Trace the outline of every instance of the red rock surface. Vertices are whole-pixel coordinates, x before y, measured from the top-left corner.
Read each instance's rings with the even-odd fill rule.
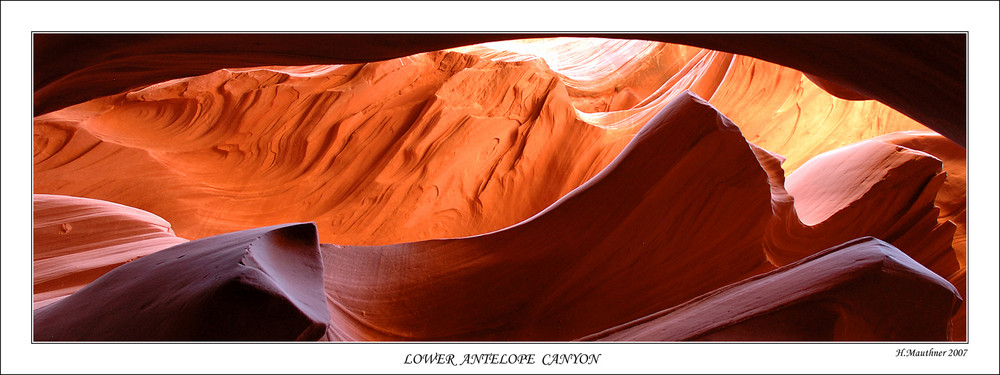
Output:
[[[738,124],[749,141],[768,150],[778,152],[787,159],[782,165],[786,175],[790,174],[814,156],[863,140],[898,131],[927,131],[926,127],[877,101],[864,101],[844,100],[831,95],[806,75],[798,71],[763,61],[743,56],[736,56],[728,70],[726,78],[709,101]]]
[[[290,224],[231,233],[184,243],[144,257],[116,268],[75,293],[53,304],[35,310],[33,332],[35,341],[172,341],[221,340],[252,341],[317,340],[323,335],[329,315],[322,293],[322,269],[315,227],[311,224]]]
[[[324,246],[324,260],[327,272],[326,286],[333,314],[332,338],[357,340],[570,340],[668,307],[747,276],[766,262],[759,248],[770,199],[765,174],[736,127],[703,100],[683,93],[648,123],[605,170],[534,217],[503,230],[479,236],[376,247]],[[719,148],[733,151],[719,154]]]
[[[821,152],[870,136],[900,129],[926,129],[876,102],[858,104],[832,98],[797,72],[757,60],[659,43],[572,40],[554,45],[563,47],[547,59],[495,50],[511,43],[498,43],[470,49],[473,55],[441,51],[366,65],[279,67],[219,71],[208,75],[163,83],[125,94],[103,98],[36,118],[35,191],[109,200],[157,213],[172,223],[181,237],[196,238],[282,222],[317,221],[323,243],[372,245],[471,235],[501,229],[530,217],[600,171],[648,119],[681,91],[689,89],[735,115],[748,138],[791,158],[785,163],[790,169]],[[625,110],[604,111],[625,91],[644,97]],[[639,84],[634,90],[616,91],[610,84],[618,79]],[[872,129],[864,126],[871,116],[893,118]],[[579,58],[580,51],[600,51],[598,62]],[[788,113],[791,105],[813,111],[814,116]],[[736,106],[747,98],[778,98]],[[643,77],[669,77],[656,86]],[[856,134],[829,135],[857,128],[868,129]],[[82,174],[101,184],[84,182]],[[592,77],[580,71],[598,71]]]
[[[892,243],[939,274],[947,277],[959,268],[951,246],[955,225],[948,222],[938,223],[938,211],[933,202],[946,176],[941,171],[941,162],[928,154],[875,140],[869,140],[823,154],[812,159],[785,179],[784,187],[792,202],[781,200],[781,213],[788,213],[772,221],[765,248],[770,260],[778,265],[783,265],[824,248],[861,236],[876,236]],[[789,202],[795,207],[786,207]]]
[[[40,34],[34,34],[35,80],[35,114],[41,114],[73,104],[175,78],[208,73],[223,68],[273,65],[337,64],[386,60],[424,52],[491,41],[538,37],[547,35],[515,34],[122,34]],[[881,101],[964,146],[966,141],[965,102],[966,35],[961,33],[918,34],[611,34],[602,37],[648,40],[689,45],[755,57],[803,71],[844,89]]]
[[[867,237],[853,240],[820,252],[779,269],[732,284],[698,297],[668,310],[583,338],[584,340],[621,341],[739,341],[743,340],[806,341],[941,341],[949,339],[951,332],[947,322],[963,302],[954,286],[892,246],[875,238]],[[921,305],[922,312],[915,318],[912,309]]]
[[[955,224],[955,231],[951,245],[960,269],[949,275],[943,275],[958,288],[963,298],[966,298],[966,273],[967,267],[966,226],[966,174],[967,166],[965,149],[938,134],[931,132],[900,132],[880,136],[875,139],[928,153],[941,160],[947,176],[935,199],[935,206],[939,208],[938,222]],[[966,340],[966,307],[964,303],[954,319],[954,339],[960,341]]]
[[[723,44],[732,50],[760,47],[756,55],[798,67],[807,73],[742,55],[650,41],[564,38],[498,42],[461,47],[460,39],[430,38],[421,43],[372,46],[366,64],[300,65],[346,61],[345,52],[334,46],[304,55],[300,45],[280,36],[253,39],[245,54],[216,46],[237,36],[198,38],[115,36],[81,60],[38,64],[34,129],[34,193],[86,197],[136,207],[164,218],[181,238],[197,239],[288,222],[315,222],[322,245],[324,284],[331,312],[326,340],[572,340],[676,306],[694,297],[865,235],[881,238],[951,282],[965,295],[965,156],[963,147],[927,130],[926,124],[956,140],[951,98],[930,110],[875,86],[894,74],[859,75],[768,48],[757,37],[733,36],[749,45]],[[845,35],[842,39],[774,37],[802,48],[806,42],[824,43],[851,61],[870,49],[900,39]],[[39,56],[80,53],[72,44],[95,36],[36,36]],[[897,48],[874,55],[862,65],[879,72],[885,58],[910,56],[911,50]],[[954,67],[933,57],[912,66],[933,78]],[[945,51],[953,52],[953,37],[922,36]],[[719,39],[660,35],[644,39],[673,38],[710,44]],[[341,36],[356,46],[379,38]],[[964,310],[959,310],[953,324],[964,328]],[[876,100],[881,100],[925,123],[919,123]],[[412,55],[401,54],[445,47],[455,48]],[[56,245],[74,249],[75,240]],[[915,90],[926,82],[907,82]]]
[[[40,194],[34,194],[33,199],[33,284],[35,308],[47,305],[71,294],[110,270],[132,260],[187,241],[174,235],[169,223],[157,216],[141,210],[108,202],[85,198]]]

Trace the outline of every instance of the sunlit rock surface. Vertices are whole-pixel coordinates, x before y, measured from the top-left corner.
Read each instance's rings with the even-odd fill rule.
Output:
[[[169,223],[156,215],[134,208],[108,202],[85,198],[40,194],[34,194],[33,199],[33,300],[35,308],[50,304],[74,292],[112,269],[132,260],[187,241],[174,235]]]
[[[649,42],[570,42],[557,43],[562,59],[549,58],[554,68],[534,56],[476,48],[487,59],[455,52],[438,52],[362,65],[223,70],[204,76],[173,81],[98,100],[36,118],[36,191],[108,200],[155,212],[172,223],[180,237],[194,238],[291,221],[317,221],[322,242],[371,245],[470,235],[504,228],[533,215],[601,170],[648,119],[681,91],[688,90],[724,108],[744,98],[781,98],[791,106],[835,104],[844,110],[818,114],[839,120],[799,126],[800,115],[790,119],[787,109],[748,100],[747,110],[735,111],[748,139],[794,160],[785,163],[795,167],[813,155],[856,140],[901,129],[926,129],[910,121],[893,127],[868,129],[869,118],[891,110],[873,101],[853,111],[855,103],[826,96],[826,103],[812,104],[822,91],[795,71],[759,61],[748,66],[728,54]],[[628,91],[643,97],[633,105],[618,111],[595,110],[611,106],[621,95],[606,76],[644,83]],[[866,133],[829,137],[840,128],[864,128]],[[581,59],[578,51],[596,51],[600,59]],[[804,84],[813,90],[806,98],[795,95]],[[819,139],[823,145],[799,149],[810,142],[799,139]],[[794,90],[775,85],[775,81],[794,81]],[[762,65],[779,78],[764,79]],[[581,73],[581,65],[604,75]],[[81,181],[80,175],[90,176],[92,184]]]
[[[311,224],[290,224],[231,233],[189,242],[146,256],[115,269],[70,296],[35,311],[33,335],[37,341],[186,341],[205,340],[250,341],[317,340],[324,334],[329,317],[322,291],[322,269],[315,227]]]
[[[493,41],[558,36],[550,34],[175,34],[57,34],[35,33],[33,41],[35,115],[42,114],[81,102],[176,78],[205,74],[223,68],[275,65],[337,64],[388,60],[418,53]],[[730,34],[608,34],[603,37],[677,43],[754,57],[806,72],[823,86],[836,88],[835,95],[841,96],[846,92],[882,102],[931,128],[964,147],[966,139],[965,101],[966,93],[966,34],[957,32],[930,34],[815,34]]]
[[[809,74],[747,56],[647,40],[561,38],[502,41],[437,50],[356,64],[324,65],[336,49],[309,56],[274,53],[197,52],[180,42],[174,46],[188,58],[146,66],[144,54],[168,57],[171,44],[155,37],[132,57],[114,57],[37,86],[34,127],[35,259],[39,270],[39,249],[90,246],[78,259],[92,265],[82,279],[64,267],[34,275],[36,308],[74,291],[119,264],[101,259],[103,244],[50,235],[36,220],[49,214],[38,198],[55,194],[151,212],[184,241],[291,222],[314,222],[322,245],[323,285],[307,293],[326,294],[331,314],[325,340],[573,340],[674,307],[701,294],[799,260],[858,237],[873,236],[891,244],[965,293],[965,148],[874,99],[886,98],[868,82],[850,83],[842,74],[809,68]],[[105,95],[55,95],[92,80]],[[131,259],[168,247],[134,241]],[[964,340],[964,305],[959,304],[952,339]],[[42,65],[53,78],[75,63]],[[141,84],[116,90],[107,76]],[[72,96],[86,99],[64,108],[51,107]],[[40,277],[71,280],[56,289]],[[126,37],[110,48],[133,48]],[[384,46],[374,49],[390,55],[401,48]],[[859,49],[880,45],[862,37]],[[895,340],[897,336],[875,335],[866,339]],[[917,108],[890,98],[896,108]],[[934,60],[919,69],[937,69]]]
[[[875,139],[928,153],[941,160],[947,176],[935,199],[935,206],[939,208],[938,222],[954,224],[956,228],[952,241],[952,246],[959,266],[958,270],[949,275],[943,275],[957,287],[963,298],[966,298],[966,275],[967,259],[966,236],[966,170],[967,166],[965,149],[940,135],[930,132],[900,132],[878,137]],[[954,317],[954,339],[961,341],[966,339],[966,305],[962,304],[961,309]],[[948,259],[940,260],[947,263]]]
[[[614,162],[598,175],[531,219],[497,232],[460,239],[436,240],[378,247],[326,246],[323,253],[327,274],[326,286],[334,316],[332,337],[339,339],[396,340],[568,340],[651,313],[751,275],[765,263],[760,244],[766,218],[770,215],[770,196],[765,174],[736,127],[702,100],[686,92],[670,103],[642,129]]]
[[[959,268],[951,244],[956,226],[949,222],[939,223],[934,200],[946,177],[941,168],[941,161],[928,154],[875,140],[869,140],[823,154],[812,159],[785,179],[784,186],[793,207],[781,207],[784,215],[772,223],[766,247],[769,258],[776,264],[783,265],[819,250],[851,239],[870,235],[889,241],[945,278]]]

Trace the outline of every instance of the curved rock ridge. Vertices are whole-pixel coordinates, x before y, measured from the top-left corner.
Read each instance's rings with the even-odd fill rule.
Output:
[[[33,37],[35,114],[39,115],[96,98],[175,78],[203,74],[223,68],[276,65],[331,64],[380,61],[430,51],[491,41],[558,36],[554,35],[504,34],[120,34],[65,34],[35,33]],[[905,113],[964,147],[966,139],[965,103],[967,35],[963,33],[887,34],[760,34],[617,34],[584,36],[650,40],[684,44],[755,57],[800,70],[838,87],[837,93],[850,92],[880,101]]]
[[[952,318],[953,330],[953,334],[952,339],[956,341],[968,341],[967,308],[967,304],[962,304],[957,312]],[[967,291],[968,287],[967,282],[967,269],[963,267],[948,279],[958,290],[963,299],[967,301]]]
[[[825,149],[854,138],[894,130],[897,126],[878,127],[862,134],[799,149],[819,128],[834,132],[869,126],[868,118],[890,110],[877,102],[838,104],[827,117],[841,119],[831,128],[811,123],[812,130],[785,132],[784,127],[807,128],[790,121],[786,106],[824,107],[832,98],[793,70],[740,56],[661,43],[567,38],[553,42],[527,42],[564,46],[543,58],[483,47],[465,49],[480,56],[451,52],[434,52],[370,64],[226,69],[203,76],[180,79],[93,101],[35,118],[35,191],[108,200],[147,210],[168,219],[182,237],[195,238],[285,222],[316,221],[323,242],[364,245],[384,244],[472,235],[500,229],[530,217],[597,173],[618,154],[634,133],[668,102],[686,89],[729,108],[722,111],[744,117],[750,133],[768,149],[798,158],[786,163],[786,169]],[[637,96],[629,108],[589,113],[578,108],[583,98],[611,106],[625,89]],[[609,62],[582,57],[597,48]],[[781,97],[761,104],[754,100],[734,110],[740,101]],[[768,103],[786,100],[784,108]],[[800,96],[803,86],[812,94]]]
[[[938,221],[943,222],[948,221],[956,225],[956,231],[952,243],[958,263],[961,268],[966,268],[966,187],[967,164],[966,149],[936,133],[924,131],[909,131],[907,132],[896,132],[873,138],[875,140],[893,144],[927,153],[942,161],[943,169],[946,173],[946,178],[943,185],[936,195],[934,205],[940,209]]]
[[[200,340],[257,341],[317,340],[324,335],[330,315],[324,300],[322,266],[315,225],[307,223],[281,225],[225,234],[184,243],[143,257],[114,269],[72,295],[34,311],[34,341],[191,341]]]
[[[700,81],[701,67],[685,66],[668,83],[671,89],[618,119],[580,120],[563,84],[541,61],[496,62],[454,52],[437,52],[379,63],[356,65],[222,70],[205,76],[177,80],[94,101],[35,118],[35,192],[86,196],[123,203],[159,214],[171,222],[181,236],[195,238],[281,222],[310,220],[318,223],[323,242],[373,245],[478,234],[503,228],[530,217],[597,173],[618,154],[631,137],[667,100]]]
[[[113,203],[86,198],[41,194],[33,194],[33,254],[33,309],[45,306],[73,293],[112,269],[132,260],[187,241],[186,239],[175,236],[170,224],[158,216],[142,210]]]
[[[665,83],[661,77],[684,76],[677,74],[703,50],[696,47],[640,40],[562,37],[558,38],[524,39],[486,43],[450,49],[459,52],[476,55],[495,61],[528,61],[539,58],[558,75],[566,87],[574,107],[584,113],[609,112],[629,109],[649,97]],[[694,91],[703,97],[711,97],[701,92]]]
[[[787,159],[782,166],[787,176],[806,162],[819,154],[881,135],[901,131],[928,131],[926,127],[882,103],[872,100],[846,100],[832,95],[816,84],[805,74],[799,71],[757,59],[738,55],[733,58],[726,77],[709,101],[739,125],[748,140],[765,149],[779,153]]]
[[[598,125],[614,124],[634,115],[633,123],[644,123],[649,117],[642,117],[650,107],[658,108],[684,90],[691,90],[711,103],[738,124],[748,140],[785,156],[785,174],[792,172],[811,157],[862,140],[888,133],[907,130],[927,131],[926,127],[881,103],[854,95],[845,99],[839,96],[850,96],[846,89],[812,75],[755,58],[673,44],[593,38],[546,38],[488,43],[453,49],[500,61],[543,60],[558,74],[567,87],[575,107],[582,112],[579,116],[590,123]],[[670,77],[664,81],[655,77]]]
[[[754,146],[754,150],[769,176],[774,217],[768,225],[764,248],[769,260],[778,265],[784,265],[814,253],[822,246],[855,236],[875,236],[887,240],[929,269],[953,283],[964,300],[966,287],[965,212],[965,149],[933,132],[907,131],[892,133],[828,152],[809,161],[788,177],[788,186],[780,166],[784,159],[781,155]],[[953,317],[953,341],[964,341],[966,337],[965,308],[964,303]]]
[[[859,93],[848,88],[814,75],[806,73],[803,73],[808,79],[821,88],[831,94],[839,98],[846,100],[872,100],[863,94]]]
[[[248,61],[196,76],[170,71],[176,65],[201,69],[232,60],[224,50],[200,62],[180,60],[116,75],[126,81],[161,73],[170,78],[40,115],[34,120],[35,306],[49,338],[64,340],[570,340],[679,309],[729,320],[720,305],[697,296],[715,289],[767,294],[744,279],[776,269],[822,263],[822,274],[856,280],[849,266],[841,270],[815,255],[830,247],[896,248],[954,285],[964,299],[966,276],[964,148],[875,100],[879,93],[826,74],[805,73],[747,56],[659,42],[588,38],[559,38],[497,42],[359,64],[281,66],[277,64],[322,62],[316,56],[247,54]],[[935,300],[927,330],[877,323],[863,311],[882,308],[879,298],[807,289],[788,309],[776,305],[781,300],[729,298],[733,308],[754,308],[756,318],[688,338],[734,340],[898,340],[890,337],[940,337],[939,315],[952,314],[953,340],[965,340],[965,304]],[[206,240],[178,245],[201,256],[183,262],[193,278],[218,263],[223,278],[246,280],[232,269],[235,241],[268,243],[262,270],[276,264],[275,280],[207,284],[187,277],[191,289],[163,291],[156,280],[132,278],[134,273],[157,274],[133,265],[186,238]],[[252,338],[235,324],[170,305],[174,297],[201,305],[228,304],[249,324],[269,318],[252,306],[267,305],[293,312]],[[50,81],[35,97],[49,97],[149,57],[112,54],[101,68]],[[86,298],[119,300],[124,312],[107,315]],[[150,328],[149,322],[166,316],[183,338]],[[865,274],[879,280],[868,286],[888,292],[899,280]],[[140,328],[128,339],[113,325],[115,318]],[[116,266],[137,257],[84,289],[60,300]],[[852,301],[845,304],[818,303],[811,296]],[[133,301],[151,303],[132,318]],[[85,318],[58,323],[78,308]],[[172,55],[154,42],[146,52]],[[304,268],[309,281],[288,280]],[[167,300],[141,296],[143,287]],[[889,245],[856,239],[873,235]]]
[[[943,277],[948,277],[959,268],[951,246],[955,225],[948,221],[938,222],[939,210],[933,203],[946,177],[940,160],[926,153],[876,140],[868,140],[825,153],[809,161],[785,180],[776,175],[781,172],[770,168],[775,218],[769,223],[764,248],[770,261],[779,266],[788,264],[830,246],[856,237],[873,236],[889,242]]]
[[[326,269],[326,287],[332,315],[331,340],[570,340],[664,309],[757,272],[766,263],[760,248],[766,218],[770,216],[767,177],[735,125],[700,98],[686,92],[676,98],[642,129],[620,155],[602,172],[532,218],[502,230],[478,236],[373,247],[326,245],[322,247]]]
[[[776,270],[732,284],[705,294],[676,307],[585,337],[580,340],[623,341],[941,341],[952,339],[950,319],[963,302],[957,290],[947,281],[889,244],[871,237],[863,237],[822,251]]]
[[[690,34],[671,37],[671,42],[696,45],[707,48],[759,58],[817,76],[842,88],[886,104],[964,147],[966,143],[966,72],[967,36],[963,33],[889,34],[832,34],[790,34],[708,35]]]
[[[960,268],[946,278],[958,288],[962,297],[966,299],[966,276],[967,262],[966,239],[966,184],[967,164],[966,149],[938,134],[931,132],[920,132],[915,131],[891,133],[874,139],[925,152],[941,160],[946,174],[946,178],[933,203],[940,209],[938,220],[941,223],[949,222],[955,225],[955,232],[951,245]],[[954,341],[966,341],[966,306],[964,303],[953,320],[954,328]]]

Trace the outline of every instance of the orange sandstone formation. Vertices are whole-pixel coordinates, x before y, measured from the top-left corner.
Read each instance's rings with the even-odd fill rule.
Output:
[[[765,263],[760,243],[770,199],[765,175],[736,126],[698,97],[683,93],[652,119],[605,170],[530,219],[500,231],[472,237],[372,247],[330,245],[323,248],[327,290],[333,316],[331,338],[355,340],[570,340],[658,311],[750,275]]]
[[[952,242],[952,247],[960,269],[949,275],[944,275],[951,283],[957,287],[962,297],[966,299],[966,270],[967,262],[966,239],[966,150],[942,136],[931,132],[897,132],[875,138],[875,139],[928,153],[941,160],[946,176],[944,183],[937,195],[934,203],[940,210],[938,221],[943,224],[950,223],[956,227]],[[966,337],[966,305],[963,304],[953,320],[953,340],[964,341]]]
[[[125,94],[104,98],[36,118],[36,192],[78,195],[117,202],[155,212],[171,222],[180,236],[194,238],[291,221],[317,221],[322,242],[373,245],[470,235],[501,229],[530,217],[600,171],[615,157],[643,123],[680,92],[707,80],[713,88],[725,71],[714,54],[698,53],[684,65],[666,70],[671,78],[632,110],[589,114],[577,111],[561,76],[538,59],[514,62],[492,61],[454,52],[436,52],[373,64],[224,70],[205,76],[163,83]],[[592,101],[602,97],[603,88],[593,88]],[[577,96],[590,95],[577,87]]]
[[[899,132],[887,134],[873,139],[880,141],[927,153],[941,160],[946,177],[942,187],[935,197],[935,206],[940,209],[938,220],[943,223],[950,222],[956,226],[956,230],[952,244],[960,267],[964,269],[966,265],[966,166],[966,150],[938,134],[931,132],[911,131],[913,132]]]
[[[223,68],[277,65],[336,64],[387,60],[419,53],[491,41],[558,36],[531,34],[54,34],[36,33],[34,37],[34,98],[36,115],[99,97],[118,93],[171,79],[208,73]],[[959,33],[918,34],[662,34],[593,34],[580,36],[646,40],[682,44],[755,57],[805,72],[821,79],[826,87],[838,86],[838,93],[849,91],[884,103],[931,128],[964,147],[966,131],[965,115],[966,35]]]
[[[861,236],[877,236],[895,245],[945,278],[959,268],[951,244],[955,226],[947,222],[938,224],[938,211],[933,201],[945,178],[939,160],[925,153],[874,140],[870,140],[832,151],[813,158],[784,181],[784,187],[791,200],[781,202],[783,214],[771,223],[765,248],[769,259],[777,265],[784,265],[820,250]]]
[[[875,102],[857,104],[830,97],[795,71],[722,53],[666,46],[661,43],[569,40],[557,44],[589,47],[604,59],[584,60],[589,68],[611,76],[582,74],[577,50],[570,49],[541,60],[534,56],[494,50],[509,42],[467,49],[495,61],[453,52],[438,52],[365,65],[278,67],[219,71],[208,75],[163,83],[125,94],[103,98],[36,118],[35,192],[83,196],[121,203],[156,213],[171,222],[181,237],[195,238],[285,222],[317,221],[323,243],[372,245],[471,235],[501,229],[530,217],[600,171],[647,120],[680,92],[688,89],[737,115],[749,139],[791,158],[792,168],[820,152],[871,136],[902,129],[924,129],[911,121],[833,138],[827,135],[847,129],[867,129],[868,118],[894,112]],[[842,108],[826,115],[840,120],[807,122],[770,103],[759,103],[749,98],[784,98],[805,109]],[[613,78],[643,84],[630,92],[645,95],[631,107],[620,110],[588,112],[615,104],[622,93],[612,86]],[[774,81],[805,85],[809,95],[801,96]],[[749,104],[731,109],[741,100]]]
[[[797,341],[886,341],[948,340],[950,333],[948,321],[962,301],[954,286],[887,243],[869,237],[856,239],[826,250],[776,270],[729,285],[662,312],[582,338],[586,340],[619,341],[731,341],[754,340]],[[914,314],[914,306],[920,306],[920,314]]]
[[[772,50],[755,37],[733,36],[749,46],[725,44],[732,51],[759,46],[765,57],[803,67],[806,73],[747,56],[651,41],[670,37],[710,44],[719,40],[667,34],[635,40],[561,38],[505,41],[462,47],[440,37],[409,45],[378,45],[365,64],[306,65],[349,60],[338,47],[322,47],[309,56],[297,44],[279,45],[282,37],[260,39],[245,52],[207,48],[238,36],[213,36],[205,39],[115,36],[82,60],[38,64],[34,150],[36,308],[56,301],[125,261],[141,256],[72,296],[36,311],[36,339],[86,340],[217,339],[438,340],[574,340],[638,319],[678,309],[720,314],[717,300],[691,299],[717,288],[742,290],[759,281],[739,281],[779,267],[820,267],[830,277],[868,272],[823,259],[859,246],[889,254],[897,250],[851,240],[870,235],[889,243],[965,292],[965,149],[872,98],[885,101],[954,138],[953,99],[927,110],[872,85],[897,73],[869,77]],[[150,258],[184,251],[188,287],[151,289],[166,298],[224,304],[232,294],[194,280],[216,265],[238,281],[233,240],[268,243],[263,269],[277,264],[275,283],[237,282],[288,310],[293,326],[249,334],[226,328],[210,330],[183,309],[140,292],[159,273]],[[800,298],[792,314],[816,314],[839,321],[836,331],[809,324],[766,328],[789,314],[777,308],[783,294],[753,286],[763,300],[732,302],[760,310],[756,322],[734,326],[722,340],[789,339],[941,340],[951,323],[964,339],[964,304],[949,324],[956,300],[936,299],[932,314],[886,327],[854,327],[885,307],[862,293],[841,296],[860,310],[834,311]],[[116,207],[92,225],[96,237],[68,237],[51,231],[74,217],[56,215],[55,207]],[[91,306],[74,321],[65,318],[87,298],[118,301],[117,310],[130,311],[138,299],[155,306],[128,317]],[[76,50],[59,43],[90,38],[41,37],[40,55]],[[152,240],[120,230],[148,225],[165,230]],[[935,61],[913,63],[915,71],[941,73],[954,67]],[[299,269],[322,273],[322,282],[281,279]],[[168,318],[180,335],[145,330],[151,321]],[[897,39],[843,36],[866,49]],[[318,233],[322,264],[295,245],[315,243]],[[250,314],[251,305],[233,306],[235,313],[253,321],[275,318]],[[903,285],[891,276],[867,285],[877,289]],[[117,319],[140,332],[129,336],[112,327]],[[828,294],[805,283],[799,292],[819,298]],[[922,275],[920,268],[905,260],[901,270]],[[312,221],[319,233],[304,226],[267,226]],[[155,252],[186,240],[172,236],[171,227],[180,237],[201,240]],[[784,270],[755,280],[788,279]],[[932,324],[923,331],[906,328],[917,321]],[[329,314],[314,304],[326,294]],[[775,36],[794,45],[811,39]],[[873,56],[909,56],[898,49]],[[812,39],[845,50],[824,36]],[[689,339],[693,335],[671,335],[654,339]],[[147,272],[151,280],[125,280]],[[86,271],[69,271],[79,260]]]
[[[129,261],[187,241],[174,235],[169,223],[156,215],[134,208],[92,199],[56,195],[34,194],[33,199],[33,290],[35,308],[50,304],[72,293],[96,279],[108,271]]]
[[[709,101],[739,125],[748,140],[766,149],[780,153],[787,159],[782,165],[787,175],[799,168],[802,164],[821,153],[884,134],[900,131],[927,131],[926,127],[877,101],[854,101],[841,99],[830,94],[801,72],[774,64],[744,56],[735,56],[725,80]]]
[[[232,233],[189,242],[146,256],[117,268],[67,298],[34,311],[34,339],[41,341],[68,341],[267,340],[316,340],[322,336],[329,318],[322,292],[322,270],[315,227],[311,224],[289,224]]]
[[[720,54],[694,47],[637,40],[600,40],[576,38],[546,38],[542,39],[527,39],[497,42],[454,48],[453,51],[475,55],[494,61],[512,62],[538,60],[558,75],[566,86],[573,106],[583,113],[605,113],[631,109],[641,101],[658,97],[654,92],[682,85],[664,83],[664,77],[693,80],[692,75],[678,74],[683,70],[690,70],[693,62],[703,61],[705,56]],[[715,74],[724,73],[724,64],[713,64]],[[722,79],[721,75],[714,80],[708,81],[708,85],[715,86]],[[706,98],[711,96],[697,90],[691,90]],[[700,65],[712,64],[709,60]]]

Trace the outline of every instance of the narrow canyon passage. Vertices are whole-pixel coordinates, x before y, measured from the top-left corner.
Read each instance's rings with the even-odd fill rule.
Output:
[[[146,65],[170,78],[41,113],[34,118],[34,297],[36,313],[58,322],[56,311],[73,311],[69,296],[113,269],[175,245],[211,249],[213,236],[291,223],[313,222],[316,235],[298,230],[286,251],[315,252],[322,263],[301,256],[294,267],[320,267],[329,315],[324,340],[574,340],[674,308],[715,290],[784,266],[799,267],[802,259],[868,235],[917,262],[902,262],[913,275],[937,275],[926,287],[942,296],[934,324],[949,326],[950,340],[965,340],[965,148],[879,101],[815,75],[746,55],[650,40],[587,38],[534,38],[474,44],[361,63],[326,65],[302,58],[297,65],[236,66],[194,75]],[[136,55],[93,65],[36,89],[36,96],[116,76],[143,76],[120,65],[145,65],[141,49]],[[748,325],[726,338],[740,341],[769,336]],[[843,339],[851,335],[794,336],[811,327],[792,326],[788,337]],[[117,298],[113,289],[84,289],[93,298]],[[830,309],[846,324],[858,319],[851,310]],[[222,293],[191,288],[188,293],[207,299]],[[190,69],[231,58],[191,60]],[[911,337],[896,331],[870,340]],[[896,280],[869,281],[879,291]],[[247,62],[259,62],[268,56],[246,55]],[[236,276],[255,289],[262,284]],[[653,339],[690,339],[673,335]]]

